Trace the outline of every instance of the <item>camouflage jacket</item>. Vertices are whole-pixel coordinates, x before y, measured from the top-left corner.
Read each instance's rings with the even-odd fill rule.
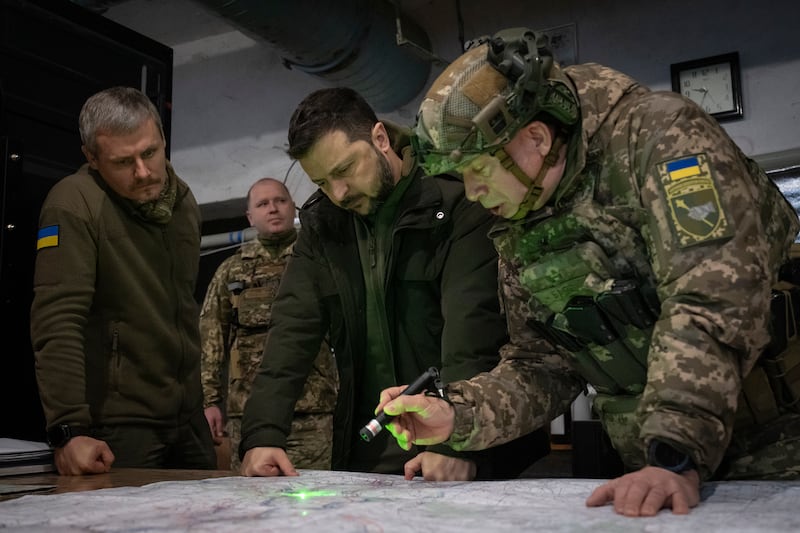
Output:
[[[201,372],[205,407],[226,402],[227,417],[241,417],[256,373],[260,366],[268,332],[271,326],[271,310],[285,267],[294,247],[294,240],[274,256],[256,239],[242,245],[238,252],[224,261],[218,268],[208,287],[200,317],[202,349]],[[302,394],[295,407],[295,413],[332,413],[335,405],[337,385],[335,364],[327,342],[323,342]]]
[[[651,91],[619,72],[591,63],[563,69],[579,99],[583,125],[569,139],[566,171],[551,203],[518,223],[506,223],[495,230],[511,342],[502,349],[502,362],[490,373],[450,386],[450,397],[456,406],[456,428],[448,443],[456,449],[480,449],[508,440],[549,422],[567,408],[584,383],[571,353],[553,344],[536,327],[538,301],[521,278],[527,265],[557,246],[559,224],[552,224],[553,235],[543,234],[539,227],[555,217],[577,221],[589,240],[600,246],[618,274],[655,288],[660,309],[649,339],[646,379],[629,436],[634,441],[621,444],[639,449],[638,468],[645,461],[645,444],[654,437],[672,443],[690,454],[705,479],[717,468],[731,439],[740,385],[768,342],[769,290],[798,230],[797,215],[766,175],[741,152],[716,121],[678,93]],[[536,243],[524,237],[537,233]]]

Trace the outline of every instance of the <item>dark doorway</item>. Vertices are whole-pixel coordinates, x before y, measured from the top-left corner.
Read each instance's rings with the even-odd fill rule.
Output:
[[[78,130],[78,114],[83,103],[92,93],[116,85],[136,87],[146,93],[161,112],[167,141],[170,137],[172,82],[172,49],[66,0],[0,0],[0,155],[2,159],[0,182],[0,306],[4,317],[2,346],[0,352],[0,405],[5,406],[6,419],[0,430],[0,436],[30,440],[45,440],[45,424],[35,380],[33,355],[29,333],[29,312],[32,299],[32,282],[39,209],[48,191],[56,181],[73,172],[84,162]]]

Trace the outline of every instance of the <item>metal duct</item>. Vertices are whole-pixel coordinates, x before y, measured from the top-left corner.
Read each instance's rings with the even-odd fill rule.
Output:
[[[120,3],[125,0],[70,0],[74,3],[97,14],[104,14],[108,8]]]
[[[241,230],[224,233],[202,235],[200,249],[214,248],[222,246],[234,245],[258,238],[257,230],[253,227],[248,227]],[[301,229],[299,217],[295,217],[294,222],[295,229]]]
[[[323,79],[333,86],[348,86],[358,91],[379,112],[390,112],[411,101],[426,85],[431,65],[430,61],[423,59],[410,47],[399,46],[396,35],[401,26],[403,36],[420,47],[429,50],[430,42],[427,35],[419,26],[397,14],[394,6],[383,0],[194,0],[217,13],[246,34],[267,41],[280,51],[286,66]]]
[[[208,248],[216,248],[224,246],[228,249],[229,245],[233,246],[254,239],[257,235],[256,228],[249,227],[242,230],[216,234],[204,235],[201,238],[201,243],[200,247],[202,251]]]

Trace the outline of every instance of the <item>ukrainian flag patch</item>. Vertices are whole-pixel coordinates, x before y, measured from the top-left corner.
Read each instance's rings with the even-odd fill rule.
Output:
[[[50,247],[54,247],[59,245],[59,225],[53,225],[39,229],[37,237],[37,250]]]
[[[670,223],[679,247],[684,248],[702,243],[732,237],[734,228],[723,206],[707,154],[700,153],[659,163],[657,169],[670,210],[668,214]]]
[[[670,179],[674,181],[698,175],[701,173],[698,157],[694,156],[672,161],[666,163],[666,169],[669,174]]]

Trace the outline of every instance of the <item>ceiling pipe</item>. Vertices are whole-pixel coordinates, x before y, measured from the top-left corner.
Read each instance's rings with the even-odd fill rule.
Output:
[[[201,249],[216,248],[224,246],[226,249],[230,246],[234,246],[257,238],[258,234],[256,228],[252,227],[248,227],[240,230],[213,234],[203,235],[201,238]],[[294,227],[300,230],[300,221],[298,217],[294,217]]]
[[[75,4],[79,5],[84,8],[98,14],[104,14],[108,9],[110,7],[123,2],[125,0],[70,0]]]
[[[430,50],[430,41],[426,33],[416,24],[402,16],[396,6],[385,0],[194,0],[221,16],[242,32],[252,37],[268,42],[278,50],[286,67],[323,79],[332,86],[348,86],[358,91],[378,112],[390,112],[412,101],[426,86],[435,56],[424,57],[419,50]],[[401,46],[410,43],[414,46]]]
[[[445,61],[430,52],[430,41],[424,30],[401,13],[400,0],[193,0],[220,16],[245,34],[270,44],[278,50],[286,67],[320,78],[333,86],[347,86],[356,90],[380,113],[393,111],[413,100],[426,86],[432,64],[445,65]],[[76,4],[100,14],[126,0],[71,0]]]

